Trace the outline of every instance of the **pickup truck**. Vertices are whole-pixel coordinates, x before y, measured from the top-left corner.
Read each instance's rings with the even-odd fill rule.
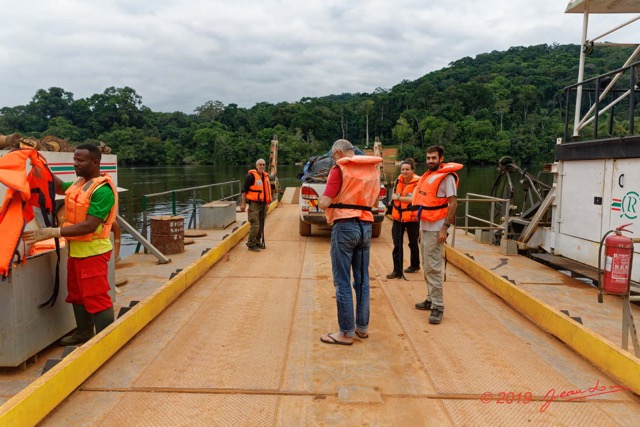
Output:
[[[299,226],[299,234],[302,236],[308,236],[312,234],[312,225],[323,227],[329,227],[323,210],[318,207],[318,199],[324,192],[329,172],[334,163],[330,153],[324,155],[310,158],[305,167],[304,173],[299,175],[302,181],[299,193],[299,209],[300,213]],[[378,237],[381,233],[382,225],[385,215],[386,207],[383,201],[386,197],[386,188],[382,181],[377,206],[373,207],[372,211],[374,218],[374,222],[372,230],[372,237]],[[364,154],[360,151],[356,150],[356,154]]]

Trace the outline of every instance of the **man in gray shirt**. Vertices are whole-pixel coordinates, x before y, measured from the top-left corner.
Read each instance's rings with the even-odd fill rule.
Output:
[[[444,306],[442,278],[442,266],[444,247],[448,234],[449,227],[455,223],[455,214],[457,206],[457,187],[459,179],[455,171],[460,170],[463,165],[456,163],[444,163],[444,148],[440,146],[430,146],[426,152],[427,170],[418,183],[414,192],[412,204],[419,206],[419,212],[421,236],[421,248],[425,279],[427,283],[428,296],[426,300],[414,305],[418,310],[431,310],[429,323],[438,324],[442,321]]]

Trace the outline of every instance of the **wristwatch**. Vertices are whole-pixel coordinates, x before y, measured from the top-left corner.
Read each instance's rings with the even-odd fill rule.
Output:
[[[452,225],[450,223],[444,223],[444,225],[447,229]]]

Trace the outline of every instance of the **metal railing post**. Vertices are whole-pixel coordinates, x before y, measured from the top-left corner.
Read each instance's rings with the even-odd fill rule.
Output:
[[[566,90],[565,88],[566,98],[565,114],[565,118],[564,135],[563,142],[567,142],[568,140],[568,135],[569,117],[570,111],[569,106],[570,102],[571,88],[567,88]]]
[[[465,235],[469,234],[468,233],[469,221],[469,207],[470,203],[466,201],[465,206]],[[469,195],[467,192],[466,198],[469,199]]]
[[[493,203],[491,203],[491,207],[489,209],[489,217],[490,225],[493,226],[493,218],[497,217],[496,216],[496,205]]]
[[[632,135],[635,133],[634,120],[634,112],[636,104],[636,96],[635,92],[636,78],[635,79],[636,73],[635,66],[630,66],[630,87],[629,114],[630,118],[629,125],[629,134]]]
[[[594,139],[598,138],[599,115],[600,95],[600,83],[601,81],[599,77],[598,77],[595,82],[596,83],[595,90],[595,102],[594,125]]]
[[[196,215],[197,205],[196,198],[197,194],[195,189],[193,190],[192,191],[192,204],[193,208],[190,220],[189,219],[188,230],[189,228],[190,230],[193,223],[193,228],[197,228],[195,227],[196,219]]]
[[[173,216],[175,216],[177,215],[176,206],[176,191],[172,191],[171,193],[172,197],[172,212]]]
[[[143,195],[142,198],[141,205],[142,203],[143,222],[143,226],[142,235],[146,240],[147,238],[147,211],[146,213],[147,205],[147,199],[146,195]],[[136,255],[139,251],[141,247],[141,243],[139,241],[138,243],[135,250]]]

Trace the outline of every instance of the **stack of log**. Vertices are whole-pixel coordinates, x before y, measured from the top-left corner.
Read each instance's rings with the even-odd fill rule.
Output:
[[[22,138],[20,134],[15,134],[5,135],[0,134],[0,149],[11,148],[17,147],[21,138]]]
[[[0,149],[10,149],[24,147],[31,147],[40,151],[63,152],[73,152],[76,147],[71,145],[65,140],[52,135],[48,135],[40,139],[32,137],[23,137],[19,134],[15,133],[8,135],[4,135],[0,134]],[[98,145],[101,152],[107,154],[111,154],[111,148],[106,145],[103,141],[100,141]]]
[[[39,141],[40,146],[40,150],[48,151],[65,152],[70,152],[74,151],[74,147],[70,145],[64,140],[56,137],[52,135],[47,135]]]
[[[99,141],[98,147],[102,153],[107,154],[111,154],[112,151],[111,148],[106,145],[103,141]]]

